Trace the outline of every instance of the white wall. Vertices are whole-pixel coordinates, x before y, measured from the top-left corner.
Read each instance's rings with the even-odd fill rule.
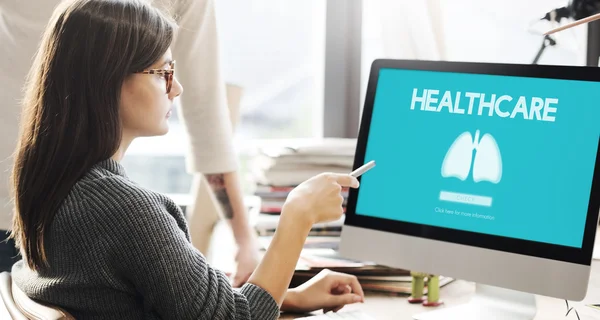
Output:
[[[531,23],[552,9],[566,5],[567,0],[505,0],[499,1],[477,0],[442,1],[442,16],[444,31],[446,60],[522,63],[531,63],[540,47],[542,42],[542,36],[531,29],[535,29],[539,32],[548,30],[554,27],[548,22],[538,22],[531,28]],[[587,31],[586,26],[582,26],[555,34],[557,45],[546,49],[538,64],[577,65],[585,65],[586,41]]]

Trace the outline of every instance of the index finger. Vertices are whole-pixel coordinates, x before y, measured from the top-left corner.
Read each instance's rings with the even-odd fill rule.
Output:
[[[360,185],[358,179],[348,174],[344,174],[332,173],[331,176],[340,186],[345,187],[351,187],[356,188]]]

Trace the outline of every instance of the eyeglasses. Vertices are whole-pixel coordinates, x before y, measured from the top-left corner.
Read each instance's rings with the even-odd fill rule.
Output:
[[[171,61],[169,64],[170,69],[153,69],[145,70],[138,73],[145,74],[154,74],[159,75],[164,77],[166,81],[166,94],[170,93],[172,86],[174,75],[175,61]]]

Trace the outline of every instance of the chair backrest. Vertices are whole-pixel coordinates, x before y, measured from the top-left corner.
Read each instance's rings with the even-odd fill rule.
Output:
[[[0,293],[4,302],[5,306],[8,310],[13,320],[74,320],[75,318],[66,311],[60,308],[43,304],[33,300],[30,298],[12,282],[11,276],[9,272],[4,272],[0,274]]]
[[[12,280],[11,276],[9,272],[2,272],[0,275],[0,296],[2,299],[2,307],[0,307],[0,318],[2,319],[25,320],[29,320],[21,312],[15,303],[12,294]]]

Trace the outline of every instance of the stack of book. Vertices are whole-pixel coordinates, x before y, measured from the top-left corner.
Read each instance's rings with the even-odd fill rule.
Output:
[[[281,191],[277,188],[293,187],[311,177],[323,172],[348,172],[352,169],[357,139],[331,138],[316,139],[276,140],[258,147],[258,151],[251,168],[255,181],[264,191],[266,187],[275,187],[274,191]]]
[[[360,283],[363,290],[373,292],[407,296],[411,294],[412,284],[412,278],[409,270],[379,265],[372,262],[351,260],[340,256],[338,252],[339,237],[308,237],[296,266],[295,272],[291,283],[291,287],[297,286],[305,282],[320,272],[324,269],[355,275]],[[264,251],[269,247],[272,237],[263,235],[260,239]],[[440,286],[444,286],[455,280],[451,277],[439,276],[439,282]],[[427,294],[427,279],[426,277],[424,294]]]
[[[272,214],[258,213],[257,217],[252,217],[251,222],[254,228],[259,236],[269,236],[273,235],[278,225],[280,216]],[[341,232],[341,228],[343,225],[345,217],[343,216],[339,219],[334,221],[323,223],[316,223],[311,229],[309,236],[334,237],[339,237]]]
[[[291,285],[293,287],[297,286],[307,281],[319,272],[324,268],[335,271],[351,274],[356,276],[362,288],[366,292],[383,293],[393,295],[410,296],[412,289],[412,278],[408,270],[392,268],[380,265],[346,266],[324,266],[322,267],[314,267],[307,270],[296,270],[293,277]],[[441,288],[455,280],[449,277],[439,276],[439,284]],[[424,294],[427,294],[427,278],[425,278]]]
[[[261,213],[268,214],[280,214],[283,205],[288,195],[293,189],[296,186],[286,186],[266,185],[260,184],[256,186],[254,194],[255,195],[261,198]],[[349,190],[348,188],[342,188],[342,194],[344,198],[343,206],[345,208]]]
[[[324,172],[348,173],[352,170],[357,139],[329,138],[316,139],[278,140],[259,146],[255,156],[250,165],[250,171],[255,184],[254,195],[261,199],[260,213],[256,220],[255,226],[260,235],[268,235],[273,233],[277,224],[284,203],[291,190],[307,179]],[[312,235],[338,235],[343,223],[343,216],[340,220],[325,224],[315,225],[312,231]],[[349,190],[346,188],[341,191],[345,199],[343,205],[345,209]]]

